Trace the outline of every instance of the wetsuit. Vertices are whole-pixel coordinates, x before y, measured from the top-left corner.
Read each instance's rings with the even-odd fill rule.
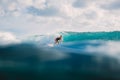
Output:
[[[62,38],[58,37],[54,40],[56,41],[61,40],[61,39]]]

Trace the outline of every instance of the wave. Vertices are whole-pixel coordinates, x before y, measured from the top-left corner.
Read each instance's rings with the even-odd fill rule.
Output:
[[[63,37],[63,42],[74,42],[72,41],[77,42],[81,41],[96,40],[100,40],[111,41],[109,40],[114,41],[119,41],[120,39],[120,31],[116,31],[112,32],[61,32],[53,34],[47,35],[37,35],[31,36],[25,39],[24,40],[24,41],[29,42],[34,42],[42,44],[54,43],[54,40],[57,36],[62,35]]]
[[[60,32],[60,35],[61,33],[64,37],[62,38],[64,38],[64,42],[76,41],[80,41],[83,40],[81,41],[86,40],[114,40],[119,41],[120,39],[120,31],[115,31],[113,32]]]
[[[62,44],[58,46],[52,47],[44,47],[40,45],[39,46],[39,47],[33,44],[24,43],[20,44],[16,44],[2,47],[0,47],[0,74],[4,75],[0,77],[1,79],[8,80],[7,78],[9,78],[9,80],[18,79],[18,78],[22,80],[30,79],[31,80],[51,80],[49,79],[56,80],[60,80],[58,79],[67,80],[65,79],[72,80],[82,80],[80,79],[87,80],[100,80],[98,79],[105,80],[119,80],[120,78],[120,69],[119,60],[115,58],[107,56],[97,55],[98,53],[94,51],[93,52],[89,52],[81,51],[89,48],[88,45],[95,49],[94,47],[99,46],[102,44],[100,43],[95,43],[85,42],[83,43],[79,43],[79,45],[76,44],[78,43],[70,43]]]
[[[21,43],[12,44],[4,46],[0,45],[0,74],[2,74],[2,78],[0,75],[0,79],[7,80],[19,79],[24,80],[68,80],[97,80],[120,80],[120,45],[119,47],[120,41],[119,42],[120,35],[119,37],[120,32],[114,31],[116,32],[85,32],[81,33],[77,32],[62,32],[54,34],[48,35],[35,35],[22,40],[21,39]],[[54,45],[54,38],[62,34],[63,36],[63,42],[58,45]]]

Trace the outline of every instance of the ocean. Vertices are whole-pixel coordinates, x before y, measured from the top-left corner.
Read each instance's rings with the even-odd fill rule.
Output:
[[[120,32],[118,31],[115,31],[111,32],[60,32],[55,34],[43,35],[35,35],[27,37],[23,39],[22,38],[20,43],[5,45],[1,45],[0,48],[0,80],[120,80]],[[54,40],[58,35],[62,35],[63,39],[61,43],[57,45],[54,44]]]

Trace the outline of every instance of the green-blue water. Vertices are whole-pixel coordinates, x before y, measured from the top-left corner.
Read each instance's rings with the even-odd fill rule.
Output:
[[[61,32],[60,34],[64,35],[64,40],[65,42],[76,41],[89,40],[114,40],[119,41],[120,39],[120,31],[116,31],[112,32]]]
[[[6,46],[0,46],[0,80],[120,80],[120,47],[119,49],[120,41],[119,43],[120,37],[120,32],[116,31],[114,32],[88,32],[84,33],[72,32],[64,32],[58,33],[63,35],[63,42],[58,45],[50,46],[50,44],[52,44],[54,40],[54,35],[44,36],[34,36],[25,40],[18,44],[13,44]]]

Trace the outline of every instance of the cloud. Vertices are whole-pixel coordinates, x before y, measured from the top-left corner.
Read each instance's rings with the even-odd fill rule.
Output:
[[[97,18],[97,14],[98,15],[95,11],[87,11],[89,12],[84,12],[83,15],[88,19],[93,19]]]
[[[120,30],[119,24],[120,20],[119,1],[117,0],[74,0],[31,0],[0,0],[0,29],[4,31],[9,31],[14,32],[17,34],[22,34],[23,37],[23,33],[30,34],[40,34],[48,32],[48,33],[56,31],[78,31],[82,32],[87,31],[107,31]]]
[[[20,6],[21,5],[22,8],[25,7],[33,5],[33,0],[17,0],[17,2]]]
[[[6,32],[0,32],[0,45],[6,45],[18,43],[21,41],[17,39],[12,33]]]
[[[43,9],[39,9],[32,6],[28,7],[27,10],[28,14],[31,14],[37,16],[56,16],[58,12],[58,10],[54,8],[49,8]]]
[[[14,1],[13,4],[12,2],[9,6],[8,4],[8,10],[11,11],[15,11],[17,8],[16,9],[17,5]]]
[[[87,6],[86,1],[87,0],[76,0],[73,4],[74,7],[77,8],[82,8]]]
[[[0,9],[0,16],[4,16],[5,14],[5,12],[3,8],[1,6]]]
[[[47,1],[45,0],[34,0],[33,5],[35,8],[42,9],[46,8],[47,4],[46,6]]]
[[[120,1],[119,0],[115,0],[113,1],[108,4],[101,5],[101,8],[109,10],[116,10],[120,9]]]

